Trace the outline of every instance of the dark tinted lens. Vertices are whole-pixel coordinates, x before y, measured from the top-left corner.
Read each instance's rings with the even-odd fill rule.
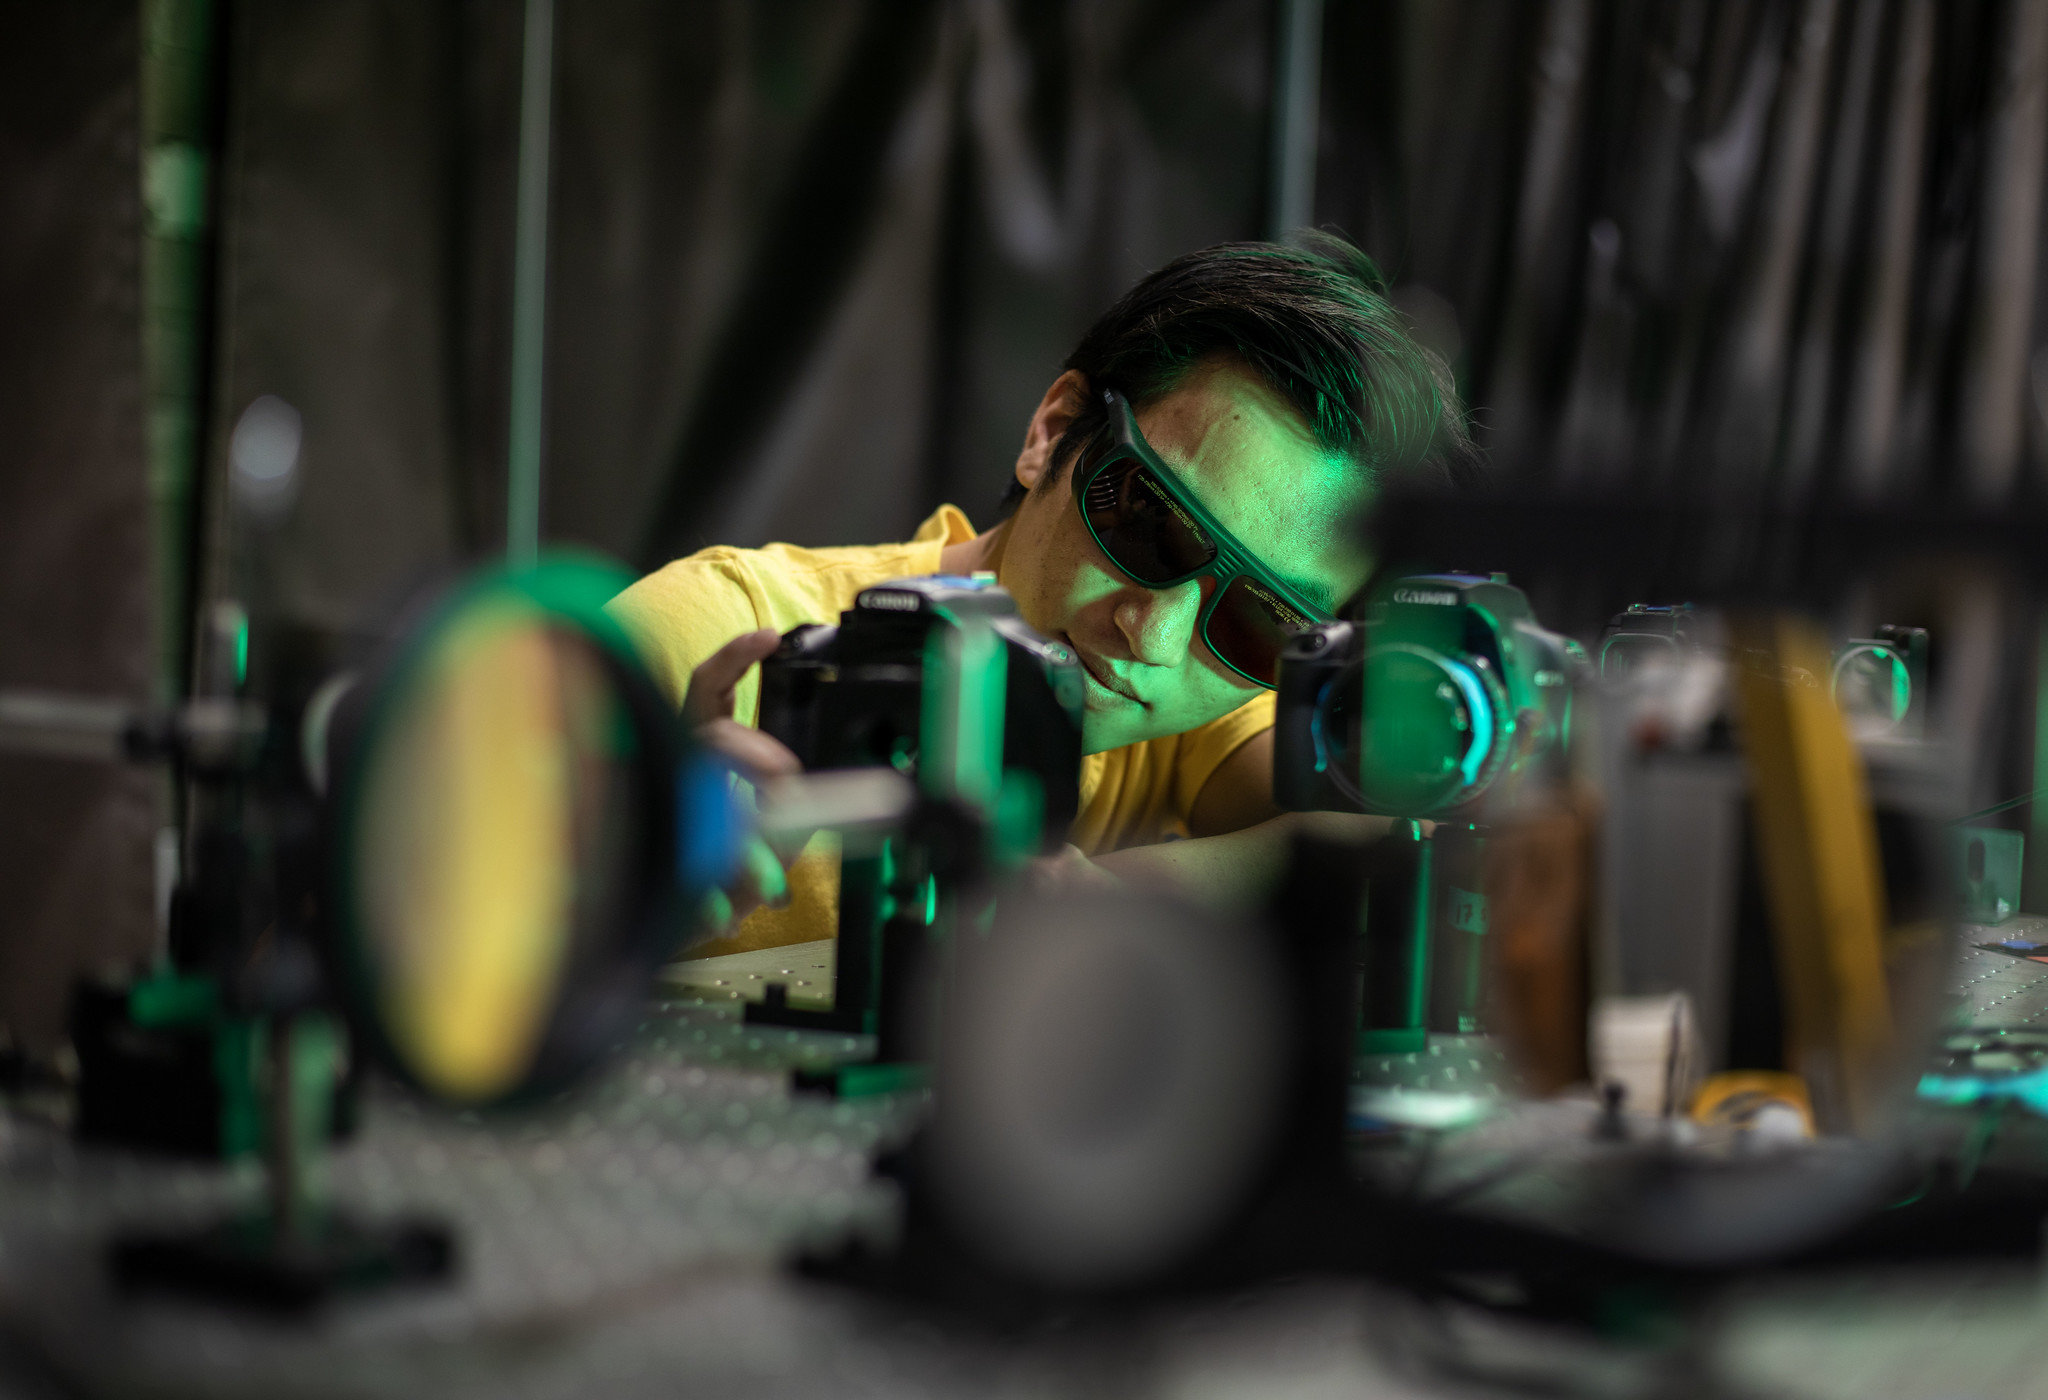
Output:
[[[1142,585],[1159,586],[1179,580],[1213,560],[1216,549],[1201,528],[1142,465],[1122,457],[1096,473],[1085,489],[1083,510],[1093,533],[1114,564]]]
[[[1240,575],[1229,580],[1217,601],[1206,628],[1207,641],[1217,657],[1254,680],[1271,687],[1277,683],[1277,664],[1280,651],[1291,634],[1310,625],[1310,620],[1253,578]]]

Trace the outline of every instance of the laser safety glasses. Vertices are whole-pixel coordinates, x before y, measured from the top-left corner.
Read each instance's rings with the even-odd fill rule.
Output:
[[[1120,571],[1145,588],[1166,589],[1200,576],[1216,579],[1197,624],[1201,637],[1218,659],[1242,677],[1268,689],[1276,687],[1278,658],[1289,636],[1312,623],[1333,618],[1276,575],[1216,521],[1145,442],[1127,400],[1114,390],[1102,393],[1109,415],[1106,442],[1075,466],[1072,486],[1080,513],[1097,545]]]

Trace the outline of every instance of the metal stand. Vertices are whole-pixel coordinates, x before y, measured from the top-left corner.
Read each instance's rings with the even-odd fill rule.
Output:
[[[842,858],[836,938],[834,944],[834,996],[831,1008],[790,1006],[785,984],[769,983],[763,1002],[746,1004],[743,1015],[747,1023],[850,1034],[876,1034],[878,1030],[881,936],[893,864],[887,845],[877,856]]]
[[[769,1000],[745,1007],[748,1022],[875,1035],[877,1044],[871,1061],[793,1073],[794,1088],[848,1099],[921,1087],[929,1080],[916,1040],[914,984],[936,920],[938,899],[934,880],[913,843],[903,843],[901,860],[896,858],[897,843],[890,843],[880,858],[846,862],[842,883],[833,1008],[813,1010],[788,1006],[779,986],[771,986]]]
[[[111,1264],[117,1286],[127,1292],[168,1292],[280,1312],[302,1312],[334,1296],[401,1283],[440,1280],[451,1273],[454,1257],[452,1238],[445,1226],[420,1220],[371,1225],[355,1221],[326,1203],[321,1170],[336,1060],[333,1026],[322,1017],[279,1015],[271,1020],[268,1048],[267,1210],[221,1221],[196,1232],[123,1236],[112,1245]]]
[[[1486,837],[1481,827],[1439,825],[1433,839],[1436,854],[1431,862],[1434,892],[1431,896],[1434,943],[1431,955],[1429,1030],[1435,1033],[1466,1036],[1487,1031],[1486,963],[1487,903],[1484,891],[1484,857]]]
[[[1360,1015],[1357,1048],[1361,1054],[1404,1054],[1426,1049],[1430,995],[1432,840],[1419,821],[1402,821],[1373,849],[1364,921],[1359,940]]]
[[[877,1042],[872,1060],[819,1071],[798,1071],[793,1081],[796,1088],[851,1098],[923,1086],[928,1080],[921,1037],[919,986],[932,948],[954,927],[960,890],[975,887],[983,872],[982,852],[986,832],[973,814],[947,802],[925,803],[876,855],[843,862],[835,962],[834,1006],[825,1010],[789,1006],[785,990],[772,983],[766,1001],[748,1004],[743,1014],[749,1023],[873,1035]]]

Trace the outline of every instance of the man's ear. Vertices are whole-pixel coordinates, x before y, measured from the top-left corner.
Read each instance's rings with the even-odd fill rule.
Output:
[[[1047,390],[1028,424],[1025,442],[1015,465],[1015,478],[1027,489],[1035,489],[1051,469],[1054,450],[1067,428],[1083,411],[1089,390],[1088,379],[1078,371],[1068,370],[1058,377]]]

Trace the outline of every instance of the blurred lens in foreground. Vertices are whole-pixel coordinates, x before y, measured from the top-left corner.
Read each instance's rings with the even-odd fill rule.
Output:
[[[959,1235],[1000,1270],[1043,1286],[1087,1290],[1137,1284],[1181,1263],[1229,1219],[1264,1163],[1283,1097],[1281,993],[1273,961],[1252,930],[1151,894],[1097,892],[1006,907],[990,937],[961,947],[957,981],[947,992],[931,1139],[936,1193]]]
[[[482,1104],[558,1085],[599,1056],[628,1017],[662,937],[672,937],[674,761],[658,700],[601,611],[612,578],[591,566],[566,563],[482,578],[459,590],[422,624],[373,683],[375,693],[351,756],[336,815],[337,945],[353,1008],[392,1067],[426,1093],[453,1103]]]
[[[607,739],[625,720],[591,646],[514,605],[473,616],[427,660],[394,708],[389,728],[364,777],[362,820],[365,834],[358,885],[378,961],[388,1034],[429,1090],[465,1100],[497,1097],[518,1082],[534,1059],[585,913],[619,880],[617,826],[632,819],[618,804],[617,758]]]

